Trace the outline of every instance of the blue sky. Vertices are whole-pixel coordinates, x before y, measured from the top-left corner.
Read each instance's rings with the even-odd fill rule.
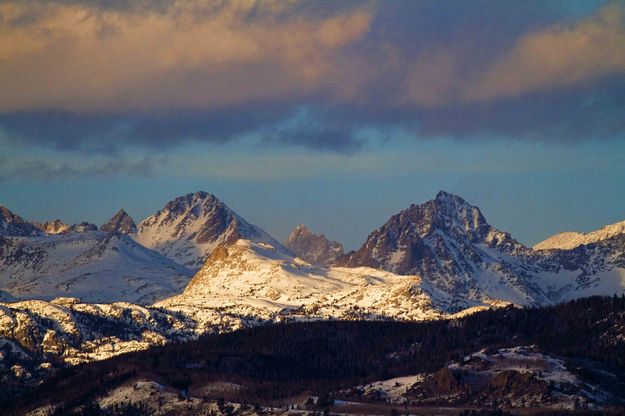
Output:
[[[281,239],[299,222],[355,248],[393,213],[433,197],[442,188],[480,206],[490,223],[529,245],[564,230],[588,231],[625,218],[625,3],[621,1],[404,1],[182,2],[138,1],[129,6],[124,2],[0,1],[0,202],[28,219],[103,222],[122,206],[139,221],[176,196],[201,189],[215,194],[239,213]]]

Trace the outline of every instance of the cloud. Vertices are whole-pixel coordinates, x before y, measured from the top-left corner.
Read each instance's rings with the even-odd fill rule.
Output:
[[[156,167],[162,168],[168,160],[161,158],[157,160],[146,157],[138,160],[128,161],[119,159],[99,161],[89,160],[87,164],[77,160],[71,162],[65,161],[57,161],[35,158],[12,160],[0,154],[0,182],[30,179],[41,180],[73,179],[89,177],[96,177],[116,175],[127,176],[151,176],[155,171]]]
[[[0,0],[0,134],[14,144],[40,145],[55,149],[119,156],[130,145],[163,151],[192,142],[226,143],[253,136],[257,146],[295,146],[350,154],[366,146],[370,139],[361,132],[371,127],[379,141],[388,141],[397,130],[418,139],[450,136],[462,140],[496,137],[566,142],[586,139],[619,137],[625,130],[625,39],[624,2],[535,0],[512,3],[487,0],[460,2],[449,0],[423,1],[385,0],[332,2],[328,1],[156,1]]]
[[[372,16],[367,7],[358,7],[321,17],[309,14],[301,16],[287,13],[293,2],[260,2],[237,0],[229,2],[178,2],[164,12],[150,8],[134,12],[118,9],[90,7],[89,3],[7,2],[0,4],[0,88],[3,92],[0,108],[2,112],[50,109],[60,111],[84,112],[138,110],[142,111],[199,108],[220,108],[252,101],[282,99],[301,96],[324,87],[334,59],[345,47],[359,39],[368,31]]]
[[[621,2],[608,5],[596,14],[575,24],[559,24],[526,35],[519,39],[512,49],[499,58],[482,74],[476,84],[468,90],[464,99],[469,101],[489,99],[495,97],[514,96],[537,90],[559,86],[574,85],[609,74],[625,72],[625,6]]]

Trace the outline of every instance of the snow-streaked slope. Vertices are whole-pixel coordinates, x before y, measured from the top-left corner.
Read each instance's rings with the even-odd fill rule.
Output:
[[[208,321],[202,315],[206,313],[212,316],[215,310],[228,311],[235,315],[247,315],[255,319],[265,320],[338,318],[343,319],[404,319],[419,320],[441,318],[450,312],[488,303],[456,299],[417,276],[411,275],[399,275],[366,267],[352,268],[335,267],[331,268],[317,267],[281,252],[269,244],[240,240],[236,244],[216,249],[182,294],[157,303],[158,306],[183,311],[201,322]]]
[[[573,249],[582,245],[593,243],[613,237],[618,235],[625,234],[625,221],[621,221],[613,224],[607,225],[598,230],[589,233],[565,232],[555,235],[535,245],[533,248],[539,250],[560,249],[567,250]]]
[[[163,209],[139,223],[137,232],[130,236],[144,246],[159,252],[178,263],[195,270],[200,268],[213,250],[221,244],[231,244],[242,238],[259,242],[266,242],[287,252],[277,241],[264,231],[246,221],[214,196],[205,192],[198,192],[179,197],[167,203]]]
[[[71,364],[104,359],[126,352],[142,350],[155,345],[161,345],[169,341],[182,341],[196,338],[194,322],[181,315],[167,311],[122,302],[109,304],[92,304],[82,303],[76,298],[58,298],[50,302],[34,300],[0,304],[0,337],[11,341],[21,355],[36,355],[40,351],[62,357],[66,363]]]
[[[158,253],[141,246],[127,236],[96,231],[92,232],[76,233],[72,232],[42,237],[28,237],[0,238],[0,290],[20,299],[50,299],[60,296],[71,296],[78,297],[88,302],[103,302],[124,301],[148,303],[161,299],[181,291],[190,279],[191,272]]]

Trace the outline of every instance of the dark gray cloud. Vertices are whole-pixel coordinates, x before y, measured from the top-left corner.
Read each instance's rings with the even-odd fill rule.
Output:
[[[304,106],[301,102],[271,107],[262,105],[239,107],[221,111],[197,111],[155,115],[81,115],[57,112],[0,114],[0,129],[15,143],[42,145],[62,150],[118,154],[131,145],[163,150],[194,142],[225,143],[247,135],[255,135],[263,146],[296,146],[325,151],[350,152],[357,151],[364,143],[359,131],[364,126],[373,127],[382,132],[400,128],[419,139],[450,137],[471,139],[500,138],[568,143],[588,139],[609,139],[622,138],[625,133],[625,77],[611,76],[593,84],[532,93],[517,97],[474,103],[457,104],[425,109],[417,106],[408,106],[327,104],[321,101],[312,101]],[[297,118],[303,107],[308,115],[303,119]]]
[[[30,179],[45,180],[68,179],[117,175],[126,176],[150,176],[168,160],[164,158],[155,159],[146,157],[133,161],[114,159],[105,160],[100,162],[91,162],[85,166],[79,163],[61,162],[56,162],[44,159],[37,159],[21,160],[16,164],[4,156],[0,156],[0,182]]]

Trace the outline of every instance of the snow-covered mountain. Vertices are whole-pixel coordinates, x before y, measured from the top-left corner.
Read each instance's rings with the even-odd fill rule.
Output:
[[[75,296],[89,302],[125,301],[147,303],[170,296],[180,291],[189,280],[191,273],[188,269],[153,251],[141,246],[125,235],[83,230],[79,232],[68,231],[60,234],[40,237],[0,237],[0,290],[7,292],[13,297],[23,299],[50,299],[60,296]]]
[[[110,232],[94,231],[94,225],[82,222],[58,234],[23,237],[0,237],[0,299],[6,302],[0,324],[28,319],[43,324],[52,320],[60,307],[80,322],[87,310],[109,311],[95,319],[117,320],[117,306],[92,305],[122,301],[146,304],[156,301],[149,309],[125,303],[122,309],[132,316],[157,316],[150,330],[127,321],[115,329],[120,336],[110,344],[121,344],[106,352],[90,344],[80,344],[63,357],[74,360],[81,347],[97,353],[84,359],[104,358],[124,351],[209,332],[224,331],[265,323],[295,320],[342,319],[380,319],[425,320],[461,316],[485,308],[510,304],[543,305],[591,295],[623,293],[625,286],[625,233],[569,249],[536,250],[523,246],[509,235],[489,225],[478,208],[456,196],[441,191],[434,200],[407,208],[371,234],[362,248],[338,258],[330,268],[314,265],[296,256],[261,229],[249,224],[212,195],[201,192],[178,198],[137,226],[137,232],[127,235],[135,222],[122,210],[101,228]],[[51,299],[60,296],[80,297],[81,301],[71,301],[71,306],[49,306],[59,302],[15,302],[19,299]],[[198,265],[205,256],[206,260],[191,280],[192,271],[176,262]],[[310,232],[301,226],[292,241],[306,241]],[[317,258],[319,245],[311,243],[309,255]],[[154,247],[171,258],[142,246],[140,242]],[[82,323],[78,330],[93,331]],[[142,336],[144,329],[150,335],[146,341]],[[293,245],[296,252],[304,246]],[[135,339],[138,344],[124,344]]]
[[[323,266],[327,266],[335,261],[336,259],[344,254],[344,250],[342,245],[335,241],[331,241],[322,234],[313,234],[305,225],[301,224],[294,228],[284,245],[299,257],[312,264]]]
[[[531,249],[520,244],[507,233],[496,229],[489,225],[478,208],[469,204],[460,197],[439,191],[436,198],[421,205],[414,205],[390,218],[388,222],[371,234],[361,248],[338,259],[334,264],[352,267],[364,266],[378,268],[401,274],[416,274],[441,289],[459,298],[478,301],[496,299],[522,305],[540,305],[588,295],[622,293],[625,289],[625,246],[618,240],[596,246],[581,246],[574,250],[557,252]]]
[[[104,232],[111,233],[131,234],[137,232],[137,227],[135,221],[128,215],[124,209],[120,209],[109,221],[101,226],[100,230]]]
[[[16,355],[33,356],[40,348],[72,364],[108,358],[121,353],[141,349],[171,341],[189,340],[205,333],[232,331],[239,328],[277,322],[320,320],[324,319],[427,320],[458,316],[502,304],[460,300],[416,276],[404,275],[363,267],[355,268],[325,268],[311,265],[268,244],[239,239],[236,243],[217,247],[183,292],[145,307],[123,301],[104,304],[103,299],[121,297],[111,291],[131,284],[143,298],[147,296],[142,290],[157,290],[162,287],[160,281],[119,281],[113,271],[107,280],[111,286],[90,277],[103,275],[99,270],[64,282],[50,278],[17,279],[32,285],[26,295],[20,291],[24,284],[12,288],[12,294],[34,299],[36,292],[55,295],[70,293],[79,295],[82,299],[62,297],[51,300],[13,300],[0,303],[0,335],[6,338]],[[88,244],[85,240],[100,236],[121,243],[139,246],[125,235],[97,233],[72,233],[54,237],[60,242],[72,237],[79,244]],[[22,258],[18,256],[16,260],[22,268],[29,261],[37,266],[37,258]],[[85,268],[99,264],[88,258]],[[36,251],[30,247],[11,251]],[[49,249],[44,252],[53,255],[58,254]],[[101,264],[115,264],[109,259]]]
[[[625,221],[621,221],[613,224],[607,225],[598,230],[589,233],[567,232],[557,234],[535,245],[533,248],[539,250],[560,249],[567,250],[573,249],[582,245],[586,245],[608,239],[615,236],[625,234]]]
[[[179,197],[169,202],[160,211],[140,222],[136,233],[131,234],[131,237],[144,246],[154,250],[185,266],[196,270],[200,268],[214,249],[218,246],[224,244],[233,244],[240,238],[258,242],[265,242],[287,253],[289,251],[264,231],[246,221],[213,195],[205,192],[196,192]]]
[[[338,267],[326,268],[315,266],[283,253],[266,243],[258,243],[240,239],[236,244],[217,248],[194,277],[182,294],[157,303],[158,306],[183,312],[202,323],[208,321],[201,316],[206,313],[213,315],[215,310],[229,313],[235,316],[249,316],[254,321],[272,321],[288,319],[304,320],[333,318],[342,319],[402,319],[419,320],[440,318],[467,308],[492,306],[484,302],[478,302],[455,298],[416,275],[400,275],[367,267],[349,268]]]
[[[1,205],[0,206],[0,236],[36,236],[45,235],[42,231],[18,215],[13,213],[7,208]]]
[[[84,222],[68,226],[58,221],[42,224],[37,227],[6,209],[2,209],[2,234],[8,236],[0,240],[0,290],[3,299],[50,299],[60,296],[78,297],[87,302],[104,302],[127,301],[145,304],[180,293],[188,282],[193,272],[203,264],[203,260],[216,246],[233,244],[240,238],[270,243],[284,253],[289,251],[261,229],[247,222],[212,195],[202,192],[196,192],[176,199],[167,204],[161,211],[141,222],[140,226],[122,209],[98,229],[95,224]],[[155,249],[146,248],[142,243]]]

